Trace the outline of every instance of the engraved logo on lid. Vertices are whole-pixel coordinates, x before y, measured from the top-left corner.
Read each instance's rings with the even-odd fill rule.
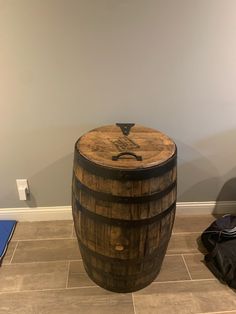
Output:
[[[117,149],[117,150],[122,152],[125,151],[132,150],[140,148],[140,146],[128,137],[124,136],[125,137],[119,137],[119,138],[115,140],[111,140],[111,141],[115,146]]]

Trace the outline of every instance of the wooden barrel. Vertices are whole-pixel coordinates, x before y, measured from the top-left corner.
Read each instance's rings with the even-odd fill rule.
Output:
[[[138,290],[150,284],[159,273],[171,234],[174,220],[176,204],[176,145],[170,138],[158,131],[138,125],[130,124],[117,124],[97,128],[83,135],[75,144],[72,201],[73,215],[75,228],[85,269],[92,280],[105,289],[117,292],[129,292]]]

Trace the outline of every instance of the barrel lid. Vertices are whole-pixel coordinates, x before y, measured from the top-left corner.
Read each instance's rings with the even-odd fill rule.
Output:
[[[176,153],[176,145],[168,136],[157,130],[134,124],[117,124],[104,126],[94,129],[83,135],[76,143],[76,148],[80,155],[92,162],[99,165],[107,167],[130,170],[135,169],[142,169],[157,166],[171,158]]]

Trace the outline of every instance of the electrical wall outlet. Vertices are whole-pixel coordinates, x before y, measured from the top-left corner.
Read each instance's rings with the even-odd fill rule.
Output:
[[[27,179],[17,179],[16,181],[18,193],[19,195],[19,199],[22,200],[27,200],[28,197],[30,192],[29,193],[29,188]]]

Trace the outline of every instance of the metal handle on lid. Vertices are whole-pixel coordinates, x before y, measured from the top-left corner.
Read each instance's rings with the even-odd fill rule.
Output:
[[[139,156],[132,152],[122,152],[120,153],[116,156],[112,156],[112,160],[115,161],[116,161],[121,157],[127,155],[135,157],[137,161],[142,161],[142,156]]]
[[[136,124],[132,123],[116,123],[117,126],[120,127],[120,128],[124,135],[129,135],[130,131],[130,129]]]

